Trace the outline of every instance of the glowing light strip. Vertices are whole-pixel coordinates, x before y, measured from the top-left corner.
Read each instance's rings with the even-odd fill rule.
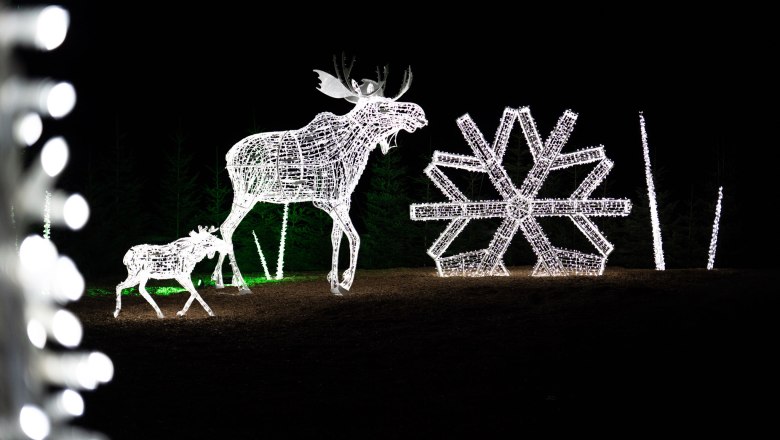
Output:
[[[261,249],[258,239],[253,229],[252,233],[255,242],[258,254],[261,261],[261,264],[266,280],[270,280],[271,278],[268,268],[266,260],[264,254]]]
[[[51,236],[51,219],[50,214],[51,198],[52,194],[47,189],[45,192],[44,208],[43,217],[44,222],[43,231],[43,238],[49,240]]]
[[[723,192],[722,193],[723,188],[720,186],[718,192],[718,198],[716,206],[714,222],[713,223],[712,234],[710,243],[709,247],[707,269],[711,271],[714,267],[714,263],[716,254],[717,245],[717,241],[721,211]]]
[[[665,265],[662,239],[657,208],[655,189],[651,169],[648,143],[644,115],[640,111],[639,116],[645,166],[645,173],[648,192],[649,205],[653,240],[654,255],[656,270],[665,270]]]

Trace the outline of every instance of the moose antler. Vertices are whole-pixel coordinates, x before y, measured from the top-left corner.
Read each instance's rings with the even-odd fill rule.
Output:
[[[409,67],[404,71],[404,75],[400,92],[391,100],[395,101],[397,100],[406,93],[410,87],[412,80],[412,74],[411,67]]]
[[[359,86],[356,81],[350,79],[350,74],[355,62],[354,56],[348,66],[346,60],[346,55],[342,53],[341,64],[334,54],[333,60],[336,76],[320,70],[314,70],[319,76],[320,83],[318,90],[330,97],[341,98],[353,103],[357,103],[359,99],[373,96],[384,97],[384,92],[389,71],[387,64],[382,71],[377,66],[377,80],[366,79],[362,79]],[[410,68],[405,71],[401,91],[393,100],[400,98],[408,89],[411,83],[411,70]]]
[[[351,71],[357,58],[353,56],[348,69],[346,66],[346,55],[343,51],[342,54],[340,70],[337,61],[336,54],[333,58],[334,68],[335,72],[340,82],[348,89],[352,88],[352,85],[349,83]]]
[[[342,53],[341,67],[340,67],[334,54],[333,60],[336,77],[326,72],[316,69],[313,70],[318,74],[320,82],[318,89],[328,96],[339,99],[343,98],[351,102],[356,103],[359,98],[359,89],[349,82],[349,76],[355,61],[354,56],[348,68],[346,65],[346,55]]]

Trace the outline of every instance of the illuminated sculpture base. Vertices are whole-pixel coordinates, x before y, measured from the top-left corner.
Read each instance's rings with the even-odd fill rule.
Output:
[[[190,292],[190,296],[181,311],[177,312],[177,316],[184,316],[195,298],[199,302],[210,316],[214,316],[213,312],[196,290],[191,280],[191,273],[197,263],[207,256],[212,259],[216,252],[229,252],[228,245],[222,240],[212,235],[216,228],[205,229],[199,226],[199,232],[191,231],[189,237],[185,237],[165,245],[151,245],[145,244],[132,247],[124,256],[123,261],[128,271],[128,278],[116,286],[116,308],[113,315],[117,318],[121,310],[121,294],[123,289],[138,285],[140,294],[145,298],[154,309],[159,318],[163,318],[163,314],[144,286],[149,279],[174,279]]]
[[[594,216],[627,216],[632,208],[628,199],[590,199],[590,195],[612,169],[613,162],[606,158],[603,146],[579,150],[571,153],[560,153],[573,128],[577,115],[570,111],[566,111],[547,140],[543,143],[528,108],[517,109],[506,108],[492,145],[489,145],[468,114],[457,119],[458,126],[474,152],[474,157],[435,151],[430,165],[425,169],[425,173],[451,202],[414,204],[409,208],[412,220],[450,220],[449,224],[429,249],[428,254],[434,259],[440,276],[495,276],[508,275],[502,257],[519,229],[539,258],[533,270],[534,276],[602,275],[607,257],[613,248],[589,217]],[[553,247],[535,217],[568,217],[596,248],[598,255]],[[516,187],[501,164],[514,122],[519,122],[535,163],[522,184]],[[502,218],[502,222],[487,249],[472,251],[444,257],[446,250],[471,219]],[[537,194],[551,171],[594,162],[595,166],[568,199],[536,199]],[[442,171],[440,167],[487,173],[502,200],[470,201]]]

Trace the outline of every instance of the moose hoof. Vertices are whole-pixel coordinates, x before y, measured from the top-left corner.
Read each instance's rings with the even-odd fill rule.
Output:
[[[224,284],[220,283],[216,283],[215,286],[216,289],[222,289],[224,288]]]
[[[164,318],[164,315],[161,313],[157,313],[157,318],[162,319]]]
[[[117,310],[114,312],[113,313],[114,318],[117,318],[120,312],[118,311],[120,310]]]
[[[182,311],[178,311],[177,314],[178,317],[182,317],[184,316],[186,312]]]
[[[252,291],[248,288],[244,287],[239,289],[239,295],[247,295],[252,293]]]
[[[333,295],[338,296],[343,296],[346,291],[344,290],[339,286],[334,286],[336,287],[331,287],[331,291]]]

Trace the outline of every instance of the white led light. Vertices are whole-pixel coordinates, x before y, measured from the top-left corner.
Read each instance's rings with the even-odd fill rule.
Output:
[[[656,270],[665,270],[665,262],[663,250],[663,245],[658,214],[655,189],[651,168],[649,150],[645,125],[645,121],[642,111],[639,115],[640,121],[640,127],[643,149],[643,155],[645,166],[645,174],[648,191],[649,208],[650,212],[653,241],[654,257]]]
[[[212,234],[217,228],[204,228],[200,226],[198,232],[191,231],[188,237],[184,237],[166,245],[153,245],[145,244],[132,247],[124,256],[123,260],[128,272],[127,279],[116,286],[116,306],[114,317],[118,316],[121,310],[121,293],[123,289],[138,285],[140,293],[154,309],[158,317],[163,318],[162,312],[146,290],[145,285],[148,279],[175,279],[186,289],[190,292],[190,296],[181,311],[176,314],[181,317],[186,313],[195,298],[197,299],[210,316],[214,315],[210,308],[198,293],[191,281],[191,274],[196,264],[208,255],[211,259],[216,252],[228,252],[227,243]]]
[[[34,273],[47,272],[55,263],[58,256],[56,248],[50,241],[46,240],[41,237],[36,235],[32,235],[24,239],[20,246],[19,253],[20,261],[23,268],[28,271]]]
[[[89,218],[90,212],[89,206],[84,198],[79,194],[73,194],[67,198],[63,207],[63,214],[64,220],[67,226],[74,230],[79,230],[85,225]]]
[[[52,177],[59,175],[66,165],[69,157],[69,150],[66,141],[61,137],[55,137],[46,142],[41,153],[41,164],[46,174]]]
[[[100,352],[91,352],[88,358],[88,363],[93,377],[100,383],[107,383],[112,380],[114,373],[114,367],[112,362],[108,356]]]
[[[36,440],[42,440],[50,433],[50,421],[46,414],[38,407],[31,405],[24,405],[21,410],[19,416],[19,422],[22,432],[31,439]]]
[[[15,141],[28,147],[38,141],[42,133],[42,121],[39,115],[34,112],[30,112],[23,115],[14,121],[13,132]]]
[[[30,341],[34,346],[40,349],[44,348],[47,338],[45,328],[41,322],[35,319],[31,319],[28,323],[27,328],[27,334]]]
[[[84,291],[85,285],[84,279],[71,259],[66,256],[60,256],[55,265],[53,281],[54,281],[51,291],[57,299],[64,300],[75,301],[79,299]]]
[[[54,118],[62,118],[72,111],[76,102],[76,93],[74,88],[70,83],[64,82],[60,82],[52,87],[48,92],[46,99],[46,107],[48,114]]]
[[[67,11],[60,7],[56,6],[47,6],[39,14],[37,19],[36,28],[35,42],[38,47],[45,50],[52,50],[60,46],[65,39],[69,25],[69,15]]]
[[[228,171],[234,192],[234,199],[230,214],[220,228],[230,250],[227,254],[233,271],[233,283],[242,291],[249,290],[236,263],[232,247],[232,235],[240,223],[257,202],[284,204],[300,202],[313,202],[314,206],[327,212],[333,220],[331,269],[328,275],[331,291],[336,294],[349,289],[353,283],[360,244],[360,239],[349,215],[351,196],[367,164],[370,152],[379,146],[385,154],[399,131],[413,132],[427,124],[422,107],[413,103],[396,101],[408,90],[412,79],[410,69],[405,72],[400,93],[393,98],[384,97],[387,69],[375,81],[365,79],[359,84],[350,78],[351,67],[342,60],[341,68],[336,67],[336,76],[315,69],[320,81],[319,91],[332,98],[342,98],[356,105],[345,116],[321,112],[305,127],[295,130],[260,133],[246,137],[231,147],[226,157]],[[338,257],[342,235],[348,237],[350,262],[339,282]],[[222,266],[225,254],[221,253],[212,277],[218,288],[223,287]],[[282,276],[282,266],[279,260],[277,276]],[[284,232],[279,247],[284,246]]]
[[[718,191],[718,197],[712,231],[711,239],[709,247],[707,269],[711,271],[714,267],[714,263],[716,254],[718,232],[719,228],[719,224],[721,213],[721,209],[723,193],[723,189],[721,185]]]
[[[533,275],[559,276],[564,275],[599,275],[603,273],[607,257],[613,248],[589,217],[594,216],[627,216],[631,211],[631,202],[626,199],[590,199],[590,195],[609,173],[614,163],[605,157],[603,147],[588,148],[570,153],[560,153],[574,126],[577,115],[567,110],[544,143],[527,106],[517,110],[506,107],[492,146],[490,146],[468,114],[456,120],[460,130],[474,152],[474,157],[436,151],[425,173],[451,202],[414,204],[409,208],[412,220],[450,220],[449,224],[429,249],[428,254],[434,259],[440,276],[484,276],[508,274],[503,262],[503,256],[517,231],[521,231],[538,258]],[[595,255],[553,247],[535,218],[553,216],[568,217],[589,240],[600,254]],[[503,219],[488,248],[449,256],[443,256],[451,244],[472,219],[499,218]],[[567,199],[538,199],[537,195],[550,171],[593,162],[597,163],[593,169]],[[515,122],[519,122],[534,161],[533,166],[520,186],[515,186],[502,164],[511,130]],[[487,174],[502,200],[470,201],[442,171],[440,166]]]
[[[63,410],[71,416],[76,417],[81,416],[84,412],[84,401],[81,395],[77,392],[70,389],[64,389],[59,396],[59,401]]]
[[[98,386],[98,381],[87,357],[79,360],[75,367],[75,374],[74,374],[76,382],[79,388],[90,390],[94,389]]]
[[[81,341],[83,334],[83,330],[81,324],[74,314],[66,310],[63,309],[56,311],[52,319],[52,332],[55,339],[61,344],[66,347],[76,347]]]

